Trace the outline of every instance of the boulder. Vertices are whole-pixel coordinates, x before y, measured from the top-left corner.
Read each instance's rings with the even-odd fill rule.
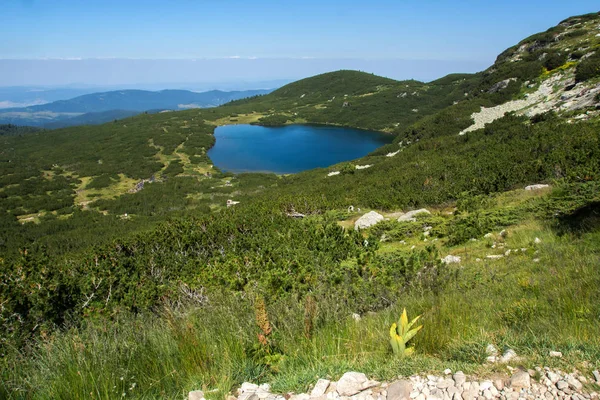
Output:
[[[408,221],[411,222],[415,222],[416,220],[416,216],[420,214],[432,214],[426,209],[419,209],[417,210],[409,211],[398,218],[398,222]]]
[[[413,386],[411,382],[407,380],[398,380],[390,385],[387,391],[387,400],[409,400],[411,392],[412,392]]]
[[[372,211],[360,217],[356,222],[354,226],[355,230],[364,229],[372,226],[384,220],[384,217],[380,214],[374,211]]]
[[[535,185],[530,185],[525,187],[525,190],[530,191],[538,190],[543,189],[550,187],[549,185],[545,184],[533,184]]]

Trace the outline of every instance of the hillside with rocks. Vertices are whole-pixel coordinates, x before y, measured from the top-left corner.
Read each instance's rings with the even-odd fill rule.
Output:
[[[221,107],[142,115],[101,125],[43,131],[6,128],[0,142],[0,398],[141,398],[269,400],[526,399],[593,399],[600,393],[600,114],[600,13],[573,17],[504,51],[490,68],[480,73],[451,75],[432,82],[396,81],[356,71],[337,71],[295,82],[267,95],[231,102]],[[359,159],[291,175],[225,173],[214,166],[207,152],[215,144],[215,126],[240,123],[264,124],[317,123],[373,129],[394,135],[394,141]]]

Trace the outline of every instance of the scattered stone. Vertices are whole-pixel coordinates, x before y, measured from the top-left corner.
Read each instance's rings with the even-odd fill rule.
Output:
[[[355,169],[359,170],[366,169],[372,167],[372,165],[357,165],[356,164]]]
[[[536,244],[540,244],[542,242],[541,239],[540,240],[537,236],[534,240],[535,245]]]
[[[530,191],[538,190],[550,187],[549,185],[545,184],[533,184],[535,185],[530,185],[525,187],[525,190]]]
[[[340,171],[331,171],[333,172],[329,172],[327,175],[328,177],[335,176],[340,174]]]
[[[356,372],[346,372],[337,383],[336,389],[339,394],[343,396],[352,396],[358,393],[363,390],[363,385],[368,382],[368,380],[365,374]]]
[[[515,351],[511,349],[507,349],[504,353],[500,359],[500,362],[503,363],[507,363],[516,358],[517,356],[516,352]]]
[[[462,371],[458,371],[453,375],[453,379],[455,383],[455,386],[459,387],[459,386],[463,385],[466,381],[466,377],[464,373]]]
[[[413,390],[413,385],[411,381],[405,380],[400,380],[391,384],[387,389],[387,400],[409,400],[411,397],[411,393]]]
[[[235,201],[230,199],[228,199],[226,203],[227,207],[230,207],[240,203],[239,201]]]
[[[592,373],[596,382],[596,384],[600,384],[600,372],[598,370],[594,370]]]
[[[258,385],[252,383],[246,382],[244,382],[241,387],[241,391],[244,392],[251,391],[255,391],[259,389]]]
[[[529,374],[525,371],[519,370],[511,376],[510,380],[510,384],[511,388],[516,389],[521,389],[525,388],[526,389],[530,388],[531,385],[530,378]]]
[[[416,220],[416,216],[420,214],[432,214],[426,209],[420,209],[416,210],[410,211],[406,213],[398,218],[398,222],[402,222],[404,221],[415,222]]]
[[[445,369],[444,372],[445,375],[449,375],[452,374],[452,370],[448,368],[449,369]]]
[[[500,259],[504,257],[504,255],[487,255],[486,257],[487,259],[496,260]]]
[[[499,234],[502,238],[506,238],[508,236],[508,232],[506,230],[502,230]]]
[[[562,380],[556,383],[556,387],[560,390],[568,389],[569,385],[566,381]]]
[[[492,344],[488,344],[486,348],[486,353],[489,355],[497,355],[498,353],[498,349]]]
[[[558,351],[550,351],[549,353],[550,357],[562,358],[560,357],[562,357],[562,353]]]
[[[313,397],[318,397],[323,396],[326,392],[330,384],[330,381],[325,379],[319,379],[311,392],[310,396]]]
[[[461,257],[458,256],[448,255],[441,260],[446,264],[459,263],[461,262]],[[452,372],[448,372],[447,374],[451,373]]]
[[[360,217],[356,222],[354,226],[355,230],[364,229],[372,226],[384,220],[384,217],[380,214],[374,211],[372,211]]]
[[[494,236],[493,233],[490,232],[490,233],[485,234],[484,237],[485,238],[490,238]]]
[[[583,385],[579,380],[572,376],[570,376],[567,378],[567,382],[571,388],[577,391],[581,390],[583,387]]]
[[[195,391],[190,391],[188,395],[188,399],[191,400],[204,400],[204,395],[203,391],[197,390]]]

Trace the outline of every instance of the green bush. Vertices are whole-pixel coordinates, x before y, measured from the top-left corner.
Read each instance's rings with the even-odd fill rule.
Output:
[[[576,82],[581,82],[586,81],[593,78],[600,77],[600,52],[597,51],[595,54],[587,58],[579,63],[576,68],[575,76]]]
[[[567,60],[567,55],[563,53],[553,52],[549,54],[548,54],[544,60],[544,67],[549,71],[551,71],[565,64]]]

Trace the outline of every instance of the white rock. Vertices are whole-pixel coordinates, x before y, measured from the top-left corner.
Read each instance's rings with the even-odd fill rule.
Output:
[[[400,222],[407,221],[412,222],[416,221],[416,216],[420,214],[432,214],[426,209],[419,209],[417,210],[409,211],[398,218],[398,222]]]
[[[360,217],[356,222],[354,226],[355,230],[364,229],[374,225],[384,220],[384,217],[380,214],[374,211],[372,211]]]
[[[441,260],[447,264],[458,263],[462,262],[461,261],[461,257],[452,255],[448,255]],[[447,374],[451,373],[451,371],[447,373],[445,372]]]
[[[535,245],[536,244],[540,244],[542,242],[540,238],[536,237],[534,240]]]
[[[363,384],[367,383],[368,380],[365,374],[356,372],[346,372],[337,383],[336,388],[337,392],[342,396],[351,396],[363,390]]]
[[[520,370],[513,374],[510,379],[510,386],[514,389],[529,389],[531,385],[529,372]]]
[[[515,351],[511,349],[507,349],[504,353],[500,359],[500,362],[503,363],[507,363],[516,358],[517,356],[516,352]]]
[[[335,176],[340,174],[340,171],[333,171],[327,174],[328,177]]]
[[[592,373],[597,384],[600,384],[600,372],[598,370],[594,370]]]
[[[325,394],[330,384],[330,381],[325,379],[319,379],[311,392],[311,397],[319,397]]]
[[[556,383],[556,387],[560,390],[568,389],[569,385],[566,381],[562,380]]]
[[[560,375],[555,373],[551,371],[548,371],[546,374],[547,378],[549,379],[552,384],[555,384],[561,379]]]
[[[188,399],[191,400],[202,400],[204,399],[204,395],[203,391],[197,390],[195,391],[190,391],[188,394]]]
[[[395,152],[392,152],[388,153],[387,152],[386,157],[393,157],[399,153],[401,151],[399,150]]]
[[[455,382],[455,386],[459,386],[464,384],[466,382],[466,378],[465,374],[461,371],[457,371],[453,376],[454,382]]]
[[[372,165],[357,165],[356,164],[355,169],[359,170],[366,169],[372,167]]]
[[[479,389],[480,391],[484,391],[490,389],[493,385],[493,383],[492,382],[488,380],[489,381],[484,381],[480,383]]]
[[[241,386],[241,391],[244,392],[250,391],[254,391],[258,390],[259,386],[255,384],[248,382],[243,382]]]
[[[487,255],[486,257],[487,259],[496,260],[500,259],[504,257],[504,255]]]
[[[353,320],[357,322],[361,321],[362,318],[361,318],[360,314],[355,313],[354,312],[351,316]]]
[[[498,353],[498,349],[492,344],[488,344],[486,348],[486,353],[489,355],[497,355]]]
[[[567,384],[568,382],[569,386],[578,391],[582,389],[583,387],[582,383],[574,377],[573,376],[569,376],[567,379]]]
[[[413,385],[410,381],[406,380],[398,380],[390,385],[387,389],[387,400],[408,400],[412,397]]]
[[[550,357],[555,357],[560,358],[562,357],[562,353],[558,351],[550,351],[549,353]]]
[[[452,370],[448,368],[444,370],[444,374],[447,375],[448,375],[452,374]],[[459,261],[457,262],[460,262],[460,258],[459,256]]]
[[[547,188],[550,186],[546,184],[533,184],[535,185],[530,185],[525,187],[525,190],[530,191],[538,190],[542,189]]]

